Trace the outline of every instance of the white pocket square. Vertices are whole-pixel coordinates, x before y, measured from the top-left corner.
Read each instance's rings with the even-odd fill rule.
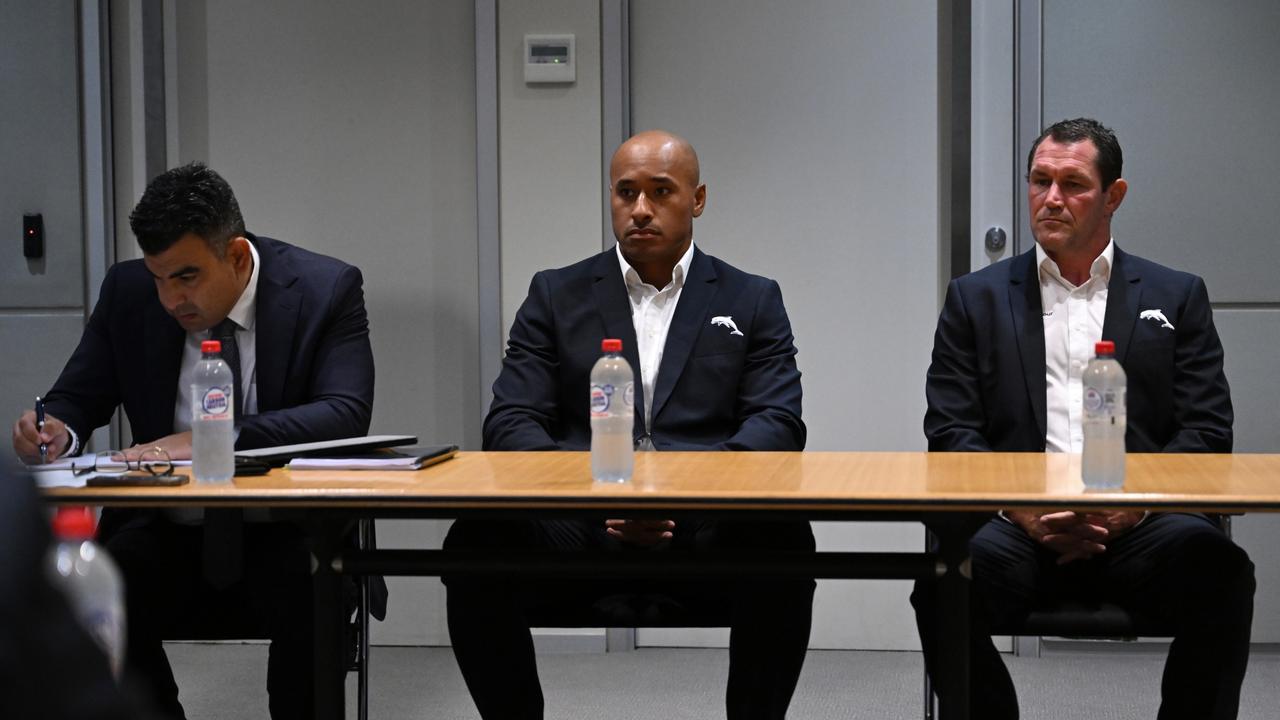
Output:
[[[734,335],[743,336],[743,332],[739,331],[731,316],[714,316],[711,320],[711,324],[714,326],[721,326],[731,329],[730,335]]]
[[[1148,309],[1140,312],[1140,319],[1157,321],[1161,323],[1161,327],[1173,330],[1175,329],[1163,313],[1161,309]]]

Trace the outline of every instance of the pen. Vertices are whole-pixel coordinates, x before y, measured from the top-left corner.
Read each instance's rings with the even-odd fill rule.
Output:
[[[35,401],[35,405],[36,423],[38,432],[42,432],[45,424],[45,413],[44,402],[41,396],[36,396]],[[40,460],[41,464],[46,464],[48,461],[48,449],[46,443],[42,442],[39,444]]]

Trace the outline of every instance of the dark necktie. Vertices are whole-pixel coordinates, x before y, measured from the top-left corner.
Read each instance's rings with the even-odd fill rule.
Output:
[[[242,571],[243,535],[243,512],[238,509],[208,508],[205,513],[203,558],[206,579],[215,587],[221,589],[229,586],[239,579]],[[221,357],[230,367],[233,378],[233,416],[236,427],[240,425],[242,418],[244,391],[241,376],[239,350],[236,338],[237,323],[227,317],[211,330],[210,339],[221,341]]]
[[[243,403],[245,392],[242,381],[241,366],[238,344],[236,338],[236,331],[239,327],[233,320],[228,317],[212,329],[210,338],[221,342],[221,356],[231,369],[233,379],[233,394],[234,421],[238,427],[242,419]]]

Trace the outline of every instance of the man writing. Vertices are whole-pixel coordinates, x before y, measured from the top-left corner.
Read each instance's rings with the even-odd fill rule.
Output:
[[[246,231],[233,191],[221,176],[200,163],[172,169],[151,181],[129,219],[144,257],[112,266],[79,344],[46,399],[47,419],[41,432],[30,410],[14,424],[14,451],[28,463],[37,460],[42,442],[52,457],[82,452],[85,439],[123,405],[137,444],[163,448],[173,460],[191,458],[191,386],[203,339],[219,339],[234,374],[238,449],[366,435],[373,401],[374,369],[359,269],[337,260]],[[216,515],[202,529],[200,516],[147,510],[107,510],[103,515],[100,535],[125,577],[127,617],[127,671],[150,683],[158,706],[173,717],[183,717],[175,683],[161,645],[162,638],[248,628],[272,639],[267,681],[273,719],[311,716],[309,559],[300,529],[286,523],[254,522],[245,524],[242,549],[234,544],[238,531],[205,540]]]
[[[1111,219],[1126,195],[1121,150],[1113,132],[1092,119],[1060,121],[1043,132],[1028,158],[1028,199],[1036,248],[951,282],[938,324],[926,388],[928,404],[924,427],[931,451],[1080,452],[1083,443],[1081,377],[1097,340],[1112,340],[1128,378],[1126,447],[1129,452],[1231,452],[1233,411],[1223,368],[1223,355],[1203,280],[1123,252],[1111,236]],[[1248,657],[1254,577],[1249,557],[1204,515],[1179,513],[1009,511],[985,524],[972,539],[974,629],[971,652],[973,717],[1018,718],[1015,690],[986,630],[992,622],[1024,619],[1037,598],[1067,593],[1114,602],[1177,628],[1163,678],[1160,720],[1235,718]],[[912,597],[929,666],[935,667],[935,584],[921,582]]]
[[[802,450],[805,441],[800,380],[790,326],[776,282],[739,271],[692,245],[692,223],[704,210],[706,195],[694,149],[680,137],[656,131],[637,134],[616,151],[609,170],[615,248],[568,267],[537,273],[511,330],[507,353],[484,427],[485,450],[584,450],[589,447],[588,376],[604,338],[622,338],[624,354],[638,373],[635,401],[637,446],[657,450]],[[809,641],[813,581],[708,583],[634,582],[511,582],[448,577],[448,619],[455,655],[482,718],[542,718],[543,706],[528,622],[547,612],[589,619],[608,606],[669,608],[681,615],[732,617],[727,705],[729,718],[784,718]],[[515,550],[596,550],[618,552],[696,552],[711,549],[770,549],[812,551],[815,542],[807,522],[744,523],[603,518],[577,521],[458,521],[450,531],[445,547]]]

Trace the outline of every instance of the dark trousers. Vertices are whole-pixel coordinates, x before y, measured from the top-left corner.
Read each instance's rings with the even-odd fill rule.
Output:
[[[619,581],[517,581],[505,579],[446,577],[449,631],[456,659],[481,716],[487,720],[542,718],[544,705],[529,626],[553,618],[576,618],[579,625],[607,621],[611,617],[635,618],[639,624],[679,625],[680,618],[725,618],[731,627],[729,676],[726,697],[729,720],[784,718],[802,667],[808,643],[815,583],[811,580],[765,582],[749,580],[693,582],[635,580]],[[558,550],[602,550],[616,552],[691,552],[762,549],[813,552],[814,540],[808,522],[746,523],[677,521],[673,539],[647,550],[626,546],[605,533],[602,520],[512,521],[459,520],[453,525],[444,544],[445,549]]]
[[[244,523],[243,575],[239,581],[219,590],[205,580],[202,563],[203,527],[176,524],[158,515],[142,523],[131,523],[112,534],[106,542],[107,550],[120,568],[124,579],[127,618],[126,679],[150,687],[154,703],[167,717],[184,718],[178,690],[161,641],[171,639],[268,638],[270,642],[267,679],[271,717],[276,720],[313,717],[312,648],[312,607],[309,556],[302,533],[296,526],[280,523]]]
[[[1104,600],[1171,626],[1175,633],[1165,665],[1159,720],[1225,720],[1237,717],[1240,690],[1247,666],[1255,584],[1254,568],[1246,553],[1203,515],[1173,513],[1153,515],[1131,531],[1108,544],[1107,552],[1088,560],[1056,565],[1057,554],[1040,546],[1015,525],[997,517],[981,527],[971,540],[973,628],[970,653],[972,717],[996,720],[1016,719],[1019,715],[1013,683],[990,638],[991,626],[1019,623],[1045,598],[1072,597]],[[930,673],[936,666],[936,583],[920,581],[911,596]]]

